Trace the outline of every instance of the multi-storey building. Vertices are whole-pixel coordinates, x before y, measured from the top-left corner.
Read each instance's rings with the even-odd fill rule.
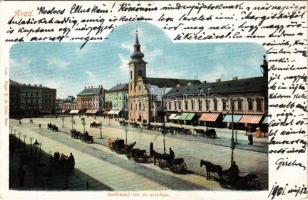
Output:
[[[22,84],[12,80],[10,80],[10,116],[15,117],[26,117],[43,115],[50,114],[54,114],[56,110],[56,89],[53,89],[40,85]]]
[[[148,124],[150,122],[155,121],[159,121],[163,120],[163,115],[161,103],[161,97],[172,88],[178,85],[184,85],[188,84],[192,85],[196,84],[200,84],[200,81],[196,80],[175,79],[165,78],[150,78],[146,76],[146,63],[143,59],[144,55],[141,51],[141,46],[138,37],[138,33],[136,33],[136,38],[134,46],[134,51],[131,56],[131,60],[129,63],[129,72],[128,95],[128,115],[129,121],[131,121]]]
[[[72,110],[77,110],[77,99],[73,96],[68,96],[67,98],[63,99],[56,100],[58,101],[58,109],[60,112],[61,113],[67,113]]]
[[[99,85],[98,87],[88,86],[90,87],[85,87],[77,96],[77,110],[73,110],[76,111],[77,111],[81,113],[91,114],[95,114],[102,111],[103,110],[104,100],[105,88],[104,90],[103,85]],[[73,115],[74,114],[78,114],[76,113],[71,111]]]
[[[234,77],[232,80],[222,81],[218,79],[214,82],[204,82],[198,85],[194,85],[175,87],[164,96],[164,106],[166,113],[166,120],[176,123],[198,125],[206,124],[208,126],[230,126],[232,121],[235,126],[244,128],[249,126],[254,127],[259,126],[262,121],[266,116],[268,111],[267,108],[267,62],[264,58],[264,62],[261,66],[264,74],[260,77],[256,77],[241,79]]]
[[[105,110],[106,110],[110,111],[107,113],[112,116],[123,118],[127,119],[128,115],[128,106],[127,108],[128,100],[128,85],[127,83],[125,84],[119,84],[113,87],[107,91],[105,93],[105,106],[106,104]]]

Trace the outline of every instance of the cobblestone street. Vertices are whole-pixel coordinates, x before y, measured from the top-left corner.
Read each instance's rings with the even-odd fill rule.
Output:
[[[11,120],[11,125],[16,128],[21,132],[38,139],[42,142],[42,149],[47,152],[61,151],[67,154],[71,152],[75,155],[76,161],[76,168],[82,172],[108,186],[114,190],[164,190],[168,189],[177,190],[223,190],[217,181],[212,180],[208,181],[205,177],[205,169],[200,167],[200,159],[207,160],[213,163],[221,165],[225,169],[229,168],[231,152],[230,143],[231,131],[226,129],[216,129],[218,139],[212,139],[194,136],[178,135],[172,135],[168,134],[166,137],[166,151],[170,147],[174,150],[175,156],[184,158],[189,170],[195,173],[187,174],[175,174],[167,170],[162,170],[157,166],[152,163],[140,164],[134,162],[127,159],[125,155],[120,155],[113,152],[108,148],[106,140],[110,137],[114,139],[119,138],[125,139],[125,132],[116,120],[99,118],[85,117],[86,121],[85,129],[89,134],[94,136],[95,143],[91,144],[83,143],[79,140],[74,139],[70,137],[69,132],[72,126],[71,117],[65,117],[63,122],[62,116],[57,118],[33,118],[34,123],[30,124],[28,119],[23,119],[20,126],[16,120]],[[268,185],[268,167],[267,142],[266,138],[255,138],[255,143],[253,146],[247,145],[247,137],[244,132],[238,131],[238,144],[234,152],[234,157],[240,169],[240,175],[245,175],[249,173],[256,173],[261,184],[261,189],[267,189]],[[161,133],[157,131],[151,131],[133,128],[129,128],[128,133],[128,143],[136,142],[136,148],[145,149],[149,152],[149,144],[153,141],[155,151],[163,152],[163,137]],[[100,139],[100,128],[90,128],[89,124],[94,121],[98,122],[103,121],[102,135],[104,139]],[[73,127],[82,132],[84,128],[79,117],[74,117],[75,123]],[[47,123],[57,124],[61,132],[56,133],[47,129]],[[37,127],[40,122],[42,124],[42,128]]]

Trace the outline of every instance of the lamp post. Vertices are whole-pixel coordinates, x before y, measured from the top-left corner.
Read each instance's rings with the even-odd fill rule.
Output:
[[[71,117],[72,129],[73,131],[73,115],[71,115]]]
[[[127,146],[127,140],[128,126],[126,125],[124,126],[125,136],[125,142]]]
[[[64,128],[64,115],[62,118],[62,128]]]
[[[166,124],[165,126],[165,122],[164,120],[162,127],[163,142],[164,150],[164,154],[166,154],[165,140],[165,136],[167,133]]]
[[[26,144],[25,140],[27,136],[27,135],[24,134],[23,136],[24,140],[24,153],[26,150]]]
[[[81,118],[81,119],[83,127],[84,127],[84,134],[85,132],[85,128],[86,122],[84,117]]]
[[[41,152],[42,142],[39,142],[39,151],[38,164],[40,164]]]
[[[210,107],[209,102],[209,97],[211,88],[207,88],[207,93],[206,106],[206,110],[209,111],[210,109],[210,108],[209,105]],[[206,120],[205,124],[206,122],[206,130],[208,130],[208,123]]]
[[[38,169],[37,165],[38,165],[37,159],[38,157],[37,153],[38,151],[39,144],[37,140],[36,139],[33,145],[35,150],[35,159],[34,172],[34,176],[35,184],[37,184]]]
[[[102,129],[103,127],[102,120],[100,120],[100,137],[102,140]]]

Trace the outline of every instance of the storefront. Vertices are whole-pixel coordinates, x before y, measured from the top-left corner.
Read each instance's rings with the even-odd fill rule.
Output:
[[[219,117],[221,113],[203,113],[199,119],[200,125],[205,125],[207,127],[216,127],[220,124],[217,122]]]
[[[239,123],[241,123],[245,125],[246,129],[246,131],[251,132],[255,132],[257,127],[261,126],[260,125],[261,120],[263,116],[264,115],[243,115],[240,120]]]
[[[236,129],[240,129],[245,130],[245,125],[241,123],[239,123],[239,122],[243,115],[232,115],[226,114],[228,115],[225,115],[222,121],[224,124],[224,126],[230,129],[232,129],[232,121],[233,123],[233,128]]]

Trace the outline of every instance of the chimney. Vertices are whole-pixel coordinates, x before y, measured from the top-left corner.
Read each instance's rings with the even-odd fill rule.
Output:
[[[233,77],[232,80],[238,80],[238,77]]]
[[[177,84],[176,87],[180,87],[180,84]]]
[[[41,87],[42,87],[42,84],[38,85]]]
[[[188,82],[187,86],[191,86],[192,85],[191,82]]]
[[[221,82],[221,79],[216,79],[216,82]]]

